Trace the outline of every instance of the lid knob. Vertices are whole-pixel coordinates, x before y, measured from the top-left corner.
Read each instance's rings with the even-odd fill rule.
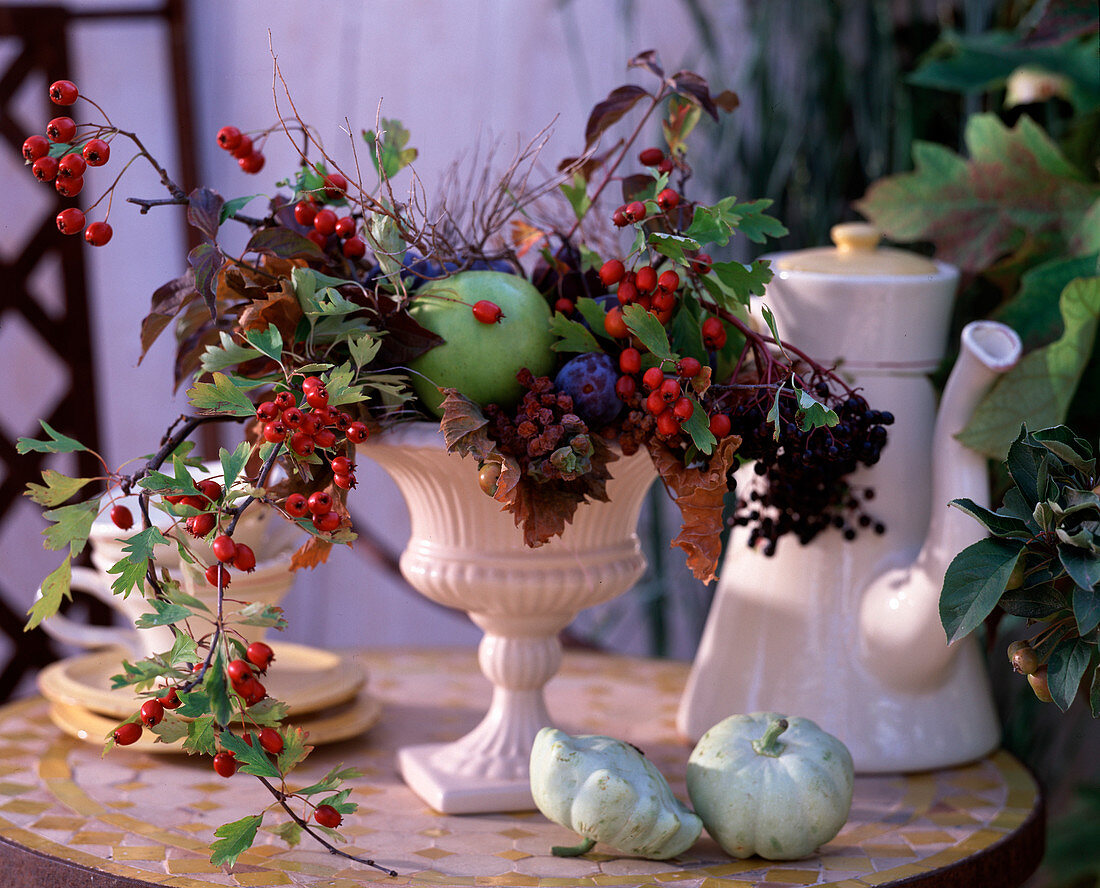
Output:
[[[834,225],[830,230],[830,237],[840,253],[848,253],[856,251],[872,251],[877,248],[882,238],[882,234],[874,225],[864,222],[851,222]]]

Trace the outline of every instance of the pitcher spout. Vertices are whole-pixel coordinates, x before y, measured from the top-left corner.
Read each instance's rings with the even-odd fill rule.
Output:
[[[938,684],[954,658],[954,647],[948,645],[940,620],[938,602],[945,572],[957,552],[982,538],[982,529],[965,514],[948,506],[950,500],[965,497],[988,507],[990,498],[986,458],[957,441],[957,434],[966,426],[974,409],[996,378],[1018,362],[1022,349],[1018,335],[1006,325],[991,321],[976,321],[962,331],[960,355],[946,385],[934,429],[931,485],[933,509],[928,531],[920,551],[911,565],[887,571],[868,584],[861,598],[859,633],[860,652],[868,669],[890,687],[919,693]]]

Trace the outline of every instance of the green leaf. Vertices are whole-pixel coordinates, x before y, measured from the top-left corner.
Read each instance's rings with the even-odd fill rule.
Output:
[[[234,416],[250,417],[255,414],[255,407],[244,392],[244,386],[238,387],[229,377],[222,373],[216,371],[213,375],[214,383],[196,383],[187,393],[190,404],[198,411],[205,413],[216,413]]]
[[[1035,266],[1021,275],[1019,291],[993,313],[993,318],[1011,327],[1020,335],[1024,348],[1028,351],[1056,340],[1063,330],[1059,296],[1072,281],[1078,278],[1096,277],[1098,270],[1098,255],[1094,253],[1086,256],[1066,258],[1061,256]]]
[[[127,543],[123,548],[124,556],[108,569],[107,573],[118,576],[112,584],[112,591],[125,597],[133,590],[143,590],[150,563],[155,558],[154,547],[158,544],[168,544],[167,540],[158,528],[151,526],[128,538]]]
[[[188,608],[178,604],[164,602],[157,599],[150,599],[149,603],[155,612],[140,615],[135,622],[135,626],[140,629],[171,625],[192,616],[192,611]]]
[[[685,251],[698,251],[701,247],[698,241],[682,235],[658,232],[654,232],[649,235],[648,242],[656,251],[680,263],[686,264],[688,260]]]
[[[326,387],[329,397],[329,405],[335,407],[360,402],[366,399],[361,387],[353,384],[356,374],[352,369],[349,363],[345,363],[332,370],[326,382]]]
[[[577,219],[582,218],[587,212],[591,205],[591,201],[587,194],[587,182],[584,176],[578,172],[573,175],[572,182],[563,182],[559,187],[572,208]]]
[[[348,814],[353,813],[358,809],[358,805],[347,801],[347,798],[351,791],[351,788],[346,788],[337,793],[324,799],[319,803],[329,805],[337,810],[340,814]]]
[[[259,743],[257,735],[253,734],[251,746],[242,738],[228,732],[223,732],[220,738],[222,746],[235,754],[239,771],[249,774],[279,780],[281,775],[279,771],[269,759]]]
[[[295,821],[289,820],[281,823],[275,826],[267,828],[269,832],[281,839],[292,847],[298,845],[303,831],[301,826]]]
[[[319,793],[335,791],[343,780],[350,779],[361,776],[361,772],[354,768],[345,768],[337,766],[332,769],[319,781],[298,791],[300,795],[307,796]]]
[[[579,322],[570,319],[560,312],[555,312],[552,317],[550,327],[551,331],[558,339],[552,343],[552,350],[559,352],[575,352],[579,353],[596,352],[601,352],[602,348],[589,329]]]
[[[222,447],[219,451],[219,458],[223,473],[223,486],[228,490],[237,480],[247,463],[252,451],[251,446],[246,442],[242,442],[231,452]]]
[[[1060,303],[1065,332],[1056,342],[1025,355],[1015,367],[999,377],[975,410],[967,426],[957,437],[962,443],[992,458],[1000,459],[1022,422],[1033,428],[1054,426],[1062,422],[1094,348],[1100,312],[1100,277],[1073,280],[1062,293]]]
[[[24,631],[32,630],[38,626],[43,620],[56,614],[64,597],[71,600],[71,556],[67,555],[61,565],[56,568],[46,577],[41,586],[41,596],[37,599],[28,612],[29,618],[24,627]]]
[[[161,722],[149,729],[163,742],[170,744],[178,742],[188,737],[191,723],[180,718],[173,713],[167,712]]]
[[[276,362],[281,363],[283,344],[281,333],[275,324],[269,324],[265,329],[261,330],[254,328],[248,330],[245,335],[247,341],[259,351]]]
[[[1047,620],[1066,610],[1064,596],[1056,592],[1049,583],[1035,586],[1026,585],[1018,589],[1007,591],[1000,599],[999,606],[1008,614],[1030,620]]]
[[[1075,698],[1082,678],[1091,661],[1095,646],[1081,638],[1064,638],[1052,651],[1047,662],[1048,670],[1048,686],[1054,702],[1063,712],[1067,710]]]
[[[1027,433],[1026,427],[1021,427],[1018,435],[1008,449],[1006,464],[1009,474],[1023,500],[1028,505],[1029,519],[1040,498],[1037,485],[1040,467],[1043,459],[1042,451],[1033,445]]]
[[[202,686],[209,698],[209,708],[219,726],[227,726],[232,718],[232,704],[229,694],[225,671],[224,653],[221,646],[219,645],[205,674]]]
[[[410,132],[405,129],[399,120],[382,118],[380,121],[381,129],[377,135],[373,130],[363,131],[362,136],[371,149],[370,154],[371,161],[377,171],[385,179],[391,178],[417,158],[419,152],[414,148],[406,148],[410,138]]]
[[[788,229],[777,219],[763,212],[774,202],[769,199],[761,199],[746,203],[736,203],[729,208],[729,212],[736,214],[739,218],[736,229],[755,243],[764,243],[767,239],[781,237],[788,234]]]
[[[287,622],[282,608],[277,606],[261,602],[253,602],[240,609],[233,623],[240,625],[285,629]]]
[[[784,386],[781,384],[774,394],[774,397],[766,417],[766,422],[773,426],[773,439],[779,442],[781,431],[780,402],[782,391]]]
[[[605,332],[604,323],[606,313],[603,307],[595,300],[589,297],[579,297],[575,307],[587,323],[592,333],[602,338],[609,338]]]
[[[721,246],[727,245],[741,219],[740,215],[730,209],[735,202],[735,198],[729,197],[710,207],[695,206],[692,222],[683,234],[700,244],[715,244]]]
[[[97,498],[83,502],[48,510],[42,515],[53,524],[42,531],[45,541],[45,547],[54,551],[69,548],[72,555],[78,554],[85,547],[93,523],[98,512],[99,500]]]
[[[283,749],[277,756],[276,764],[281,773],[287,773],[307,757],[313,748],[305,744],[305,735],[301,728],[290,725],[282,728],[280,733],[284,741]]]
[[[1059,561],[1070,577],[1077,585],[1085,589],[1094,590],[1100,585],[1100,555],[1085,549],[1063,545],[1058,545],[1058,551]]]
[[[210,699],[208,694],[199,688],[191,691],[179,694],[181,705],[175,712],[182,717],[193,718],[198,720],[210,711]],[[213,716],[209,716],[213,725]]]
[[[29,452],[52,453],[65,453],[87,451],[86,447],[78,441],[59,433],[43,420],[38,421],[49,437],[49,441],[43,441],[27,438],[21,438],[17,440],[16,451],[20,456]]]
[[[251,847],[255,839],[257,831],[263,820],[263,815],[249,815],[239,820],[218,827],[214,834],[218,839],[211,844],[211,863],[220,866],[224,865],[233,866],[244,851]]]
[[[750,295],[764,296],[765,286],[773,276],[769,261],[757,260],[749,265],[734,261],[713,263],[711,267],[712,271],[703,280],[708,282],[713,281],[719,286],[722,296],[721,304],[728,308],[735,305],[748,306]]]
[[[367,333],[356,339],[349,340],[347,344],[357,373],[375,358],[382,346],[382,337]]]
[[[1072,596],[1073,611],[1079,634],[1084,636],[1093,631],[1100,623],[1100,591],[1078,585],[1073,589]]]
[[[247,204],[261,195],[252,195],[234,198],[227,201],[222,205],[219,217],[219,225],[224,223],[227,219],[234,215],[244,208]]]
[[[260,352],[255,348],[235,342],[229,334],[223,331],[219,333],[221,346],[207,345],[200,359],[202,369],[208,373],[236,366],[242,363],[260,357]]]
[[[692,415],[681,425],[682,430],[688,434],[699,451],[708,455],[713,452],[717,440],[709,428],[709,420],[705,411],[694,399],[690,397],[693,407]]]
[[[71,497],[94,479],[90,478],[73,478],[51,469],[45,469],[42,474],[45,485],[29,483],[25,495],[29,496],[33,501],[43,506],[59,506]]]
[[[1017,561],[1022,557],[1025,550],[1023,543],[990,537],[968,547],[954,558],[947,570],[940,600],[940,615],[949,643],[965,636],[978,627],[997,605],[1007,585]]]
[[[1034,534],[1027,521],[1011,515],[1004,515],[990,510],[967,498],[959,498],[948,504],[976,519],[993,535],[1003,537],[1012,537],[1026,540],[1031,538]]]
[[[657,318],[640,305],[635,303],[623,307],[623,319],[628,329],[640,340],[643,345],[659,359],[664,360],[674,360],[665,328]]]
[[[922,142],[913,144],[914,171],[876,181],[855,207],[889,238],[899,242],[928,241],[935,243],[937,256],[970,272],[982,272],[1006,256],[1014,263],[1033,247],[1033,231],[1066,243],[1100,192],[1100,187],[1069,165],[1051,138],[1025,114],[1011,130],[993,113],[975,114],[968,119],[964,138],[971,157],[966,160],[945,147]]]
[[[798,410],[796,417],[800,429],[807,431],[814,428],[836,426],[839,422],[839,417],[835,412],[816,400],[809,392],[799,388],[795,388],[797,398]]]

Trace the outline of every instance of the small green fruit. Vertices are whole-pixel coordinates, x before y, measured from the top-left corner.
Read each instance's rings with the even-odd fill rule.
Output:
[[[440,388],[453,388],[480,405],[494,403],[508,408],[519,402],[524,390],[515,377],[520,370],[527,367],[535,376],[547,375],[553,370],[555,359],[550,309],[545,299],[525,278],[497,271],[469,271],[423,285],[413,298],[409,313],[419,323],[446,341],[408,363],[418,373],[412,376],[412,386],[430,412],[442,416]],[[482,300],[489,300],[502,309],[501,320],[486,324],[475,317],[471,307]]]
[[[1036,670],[1036,672],[1027,676],[1029,684],[1030,684],[1036,697],[1042,702],[1047,703],[1053,702],[1053,698],[1050,692],[1048,683],[1047,666],[1043,665]]]

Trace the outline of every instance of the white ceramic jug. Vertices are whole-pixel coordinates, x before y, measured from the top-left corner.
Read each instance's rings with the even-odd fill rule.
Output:
[[[876,495],[866,508],[888,528],[881,536],[866,531],[849,543],[837,529],[824,531],[805,547],[790,537],[781,539],[772,558],[746,546],[747,532],[739,527],[731,536],[708,621],[678,715],[679,732],[694,740],[730,714],[767,710],[810,718],[846,742],[861,773],[910,771],[947,766],[981,757],[997,745],[1000,733],[980,652],[972,638],[949,646],[937,612],[944,571],[956,553],[981,537],[981,527],[947,503],[961,496],[988,505],[987,461],[954,439],[993,380],[1019,360],[1020,340],[1008,326],[982,320],[963,330],[960,356],[939,404],[928,376],[943,359],[958,275],[954,267],[899,250],[878,248],[879,234],[859,222],[833,228],[835,247],[772,256],[775,275],[763,299],[776,316],[780,335],[826,365],[835,360],[842,378],[861,389],[872,408],[890,411],[896,417],[878,465],[855,473],[852,484],[874,488]]]

